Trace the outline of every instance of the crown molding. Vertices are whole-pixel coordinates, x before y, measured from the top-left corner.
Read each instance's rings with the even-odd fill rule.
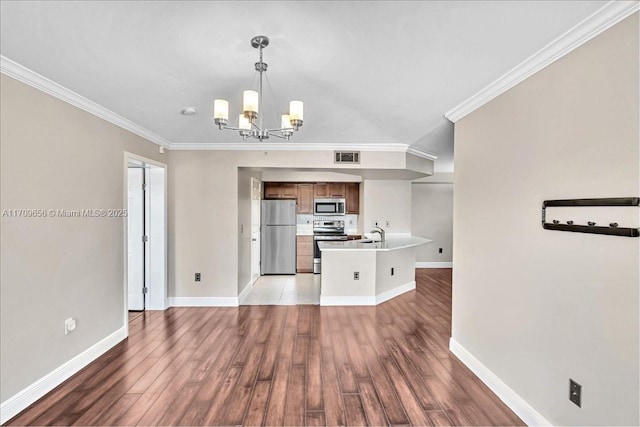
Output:
[[[406,151],[408,153],[406,154],[411,154],[419,157],[435,161],[436,159],[437,161],[438,156],[421,150],[413,147],[408,147]]]
[[[356,151],[383,152],[404,152],[431,160],[436,160],[437,156],[433,154],[410,147],[406,144],[397,143],[379,144],[347,144],[341,145],[317,143],[279,143],[233,142],[231,143],[171,143],[168,149],[179,151],[190,150],[213,151],[347,151],[351,150]]]
[[[100,105],[21,65],[10,59],[0,55],[0,72],[59,99],[120,127],[159,145],[168,148],[172,145],[170,142],[164,138],[107,109]]]
[[[225,143],[172,143],[169,148],[172,150],[199,150],[230,151],[331,151],[336,150],[341,151],[352,150],[396,152],[407,152],[408,144],[393,143],[385,144],[339,144],[314,143],[268,142],[227,142]]]
[[[640,1],[618,1],[614,0],[607,3],[595,12],[586,18],[489,85],[459,105],[445,113],[445,117],[454,123],[516,85],[549,65],[640,9]]]

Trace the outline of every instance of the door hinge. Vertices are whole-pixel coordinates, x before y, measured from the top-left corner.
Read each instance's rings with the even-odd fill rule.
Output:
[[[146,182],[142,184],[142,190],[145,191],[148,189],[148,186]]]
[[[143,293],[146,294],[148,293],[148,289],[145,285],[145,287],[143,287]]]
[[[148,243],[148,237],[147,235],[143,235],[142,237],[142,241],[146,243],[147,241]]]

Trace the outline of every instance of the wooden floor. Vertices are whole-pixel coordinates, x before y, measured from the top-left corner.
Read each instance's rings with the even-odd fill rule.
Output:
[[[172,308],[162,312],[131,313],[130,337],[10,421],[11,425],[297,425],[524,425],[521,421],[478,379],[448,351],[451,320],[451,269],[418,269],[417,289],[376,307],[264,306],[243,306],[239,308]]]

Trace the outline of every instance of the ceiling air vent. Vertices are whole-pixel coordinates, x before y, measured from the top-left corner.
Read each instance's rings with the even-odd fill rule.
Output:
[[[334,151],[334,163],[360,164],[360,152],[342,152]]]

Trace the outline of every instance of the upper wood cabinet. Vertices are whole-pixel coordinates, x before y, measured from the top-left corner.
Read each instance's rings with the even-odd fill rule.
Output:
[[[297,184],[293,183],[288,183],[266,182],[264,186],[264,199],[297,199]]]
[[[333,182],[328,183],[318,183],[314,184],[314,198],[345,198],[345,183]]]
[[[268,182],[267,181],[264,185],[264,198],[267,199],[275,199],[280,198],[281,194],[281,188],[280,183]]]
[[[345,198],[346,194],[345,189],[345,183],[338,183],[334,182],[332,183],[328,183],[328,189],[329,197],[334,198]]]
[[[297,197],[297,184],[295,183],[281,183],[281,185],[282,191],[281,189],[282,198],[289,199],[296,199]]]
[[[297,203],[296,213],[301,214],[313,214],[314,206],[314,198],[344,198],[346,202],[346,214],[359,214],[359,190],[360,184],[356,182],[306,183],[264,182],[264,199],[296,199]]]
[[[359,183],[354,182],[350,182],[345,184],[346,200],[346,214],[359,214]]]
[[[313,183],[314,198],[325,198],[329,197],[328,194],[329,189],[328,188],[328,184],[324,183],[315,183],[314,185]]]
[[[297,214],[313,214],[314,184],[309,183],[301,183],[297,185]]]

